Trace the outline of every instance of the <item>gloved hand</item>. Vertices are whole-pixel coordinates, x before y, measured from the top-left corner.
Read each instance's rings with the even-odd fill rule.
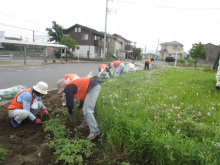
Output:
[[[48,115],[49,115],[48,111],[46,110],[48,109],[44,109],[43,114]]]
[[[35,121],[34,119],[35,124],[39,124],[43,122],[41,120],[36,118]]]

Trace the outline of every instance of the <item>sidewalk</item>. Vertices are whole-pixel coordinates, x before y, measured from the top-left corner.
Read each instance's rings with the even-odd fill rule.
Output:
[[[42,59],[27,59],[26,61],[26,65],[24,64],[24,60],[18,59],[14,60],[11,61],[11,62],[8,60],[0,60],[0,67],[4,67],[17,66],[37,66],[44,65],[57,64],[61,64],[60,59],[56,59],[56,62],[53,62],[53,59],[47,59],[47,63]],[[62,64],[80,63],[96,62],[100,62],[98,61],[88,61],[80,60],[82,61],[74,60],[68,61],[66,62],[63,58]]]

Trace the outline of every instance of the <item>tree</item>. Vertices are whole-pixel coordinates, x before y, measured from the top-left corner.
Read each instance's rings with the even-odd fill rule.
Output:
[[[65,45],[70,49],[75,49],[76,45],[77,45],[76,41],[69,36],[67,37],[65,36],[64,35],[59,43],[60,44]]]
[[[217,70],[219,65],[220,53],[220,51],[219,51],[214,63],[213,68],[213,70]]]
[[[133,49],[133,53],[134,57],[133,55],[134,59],[138,59],[138,60],[142,59],[141,54],[141,48],[138,48],[134,47]]]
[[[52,21],[52,28],[46,28],[46,31],[48,31],[49,39],[50,42],[53,41],[60,43],[60,42],[63,37],[63,32],[65,29],[60,25],[55,22],[57,21]]]
[[[195,68],[196,70],[196,65],[199,60],[202,59],[206,59],[207,55],[206,57],[206,51],[203,44],[200,42],[199,43],[195,43],[193,44],[191,49],[189,51],[190,57],[194,59],[195,61]]]

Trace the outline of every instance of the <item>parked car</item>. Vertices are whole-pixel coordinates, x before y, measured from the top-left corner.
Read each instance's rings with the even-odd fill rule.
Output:
[[[166,57],[165,62],[175,62],[175,58],[173,57]]]

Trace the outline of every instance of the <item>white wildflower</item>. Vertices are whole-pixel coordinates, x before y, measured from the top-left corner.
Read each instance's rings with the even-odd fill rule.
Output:
[[[207,115],[210,116],[212,115],[208,112]]]

